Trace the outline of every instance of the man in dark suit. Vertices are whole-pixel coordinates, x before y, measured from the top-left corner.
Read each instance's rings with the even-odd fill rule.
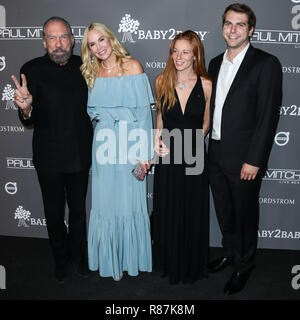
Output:
[[[92,125],[86,111],[87,101],[87,86],[80,72],[81,58],[72,54],[74,40],[69,23],[60,17],[52,17],[45,22],[43,29],[44,34],[43,41],[46,52],[44,56],[32,60],[24,64],[21,69],[21,85],[15,76],[11,76],[16,85],[15,100],[19,108],[19,117],[24,126],[33,126],[33,162],[35,166],[41,188],[50,244],[55,259],[55,277],[58,282],[64,283],[74,269],[83,277],[88,277],[88,270],[86,250],[86,212],[85,205],[91,159],[91,149],[93,130]],[[65,202],[67,202],[69,209],[68,229],[64,223]]]
[[[243,289],[255,264],[259,210],[259,193],[261,181],[261,171],[265,169],[273,141],[278,121],[281,98],[281,85],[282,77],[281,66],[277,58],[263,51],[251,46],[249,40],[254,31],[256,20],[255,14],[247,5],[237,3],[227,7],[223,15],[223,26],[222,33],[227,45],[227,51],[211,60],[208,71],[213,83],[213,90],[211,100],[211,123],[209,143],[209,178],[217,217],[222,234],[223,256],[209,264],[209,272],[217,272],[229,265],[234,265],[234,272],[225,286],[224,292],[232,294]]]

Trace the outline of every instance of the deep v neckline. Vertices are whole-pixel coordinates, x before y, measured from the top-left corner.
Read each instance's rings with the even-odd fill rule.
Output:
[[[182,107],[177,91],[176,87],[175,89],[176,97],[178,101],[180,109],[181,115],[184,116],[185,116],[187,107],[188,105],[189,100],[198,82],[200,77],[198,76],[194,86],[193,87],[187,99],[184,111],[183,111]]]

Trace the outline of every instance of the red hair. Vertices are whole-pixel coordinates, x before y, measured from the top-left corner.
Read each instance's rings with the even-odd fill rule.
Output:
[[[202,43],[198,35],[194,31],[188,30],[184,32],[177,35],[171,42],[169,52],[169,56],[166,67],[162,74],[161,81],[159,82],[157,96],[157,106],[159,110],[165,109],[166,106],[168,110],[173,107],[176,101],[174,90],[176,86],[177,80],[177,73],[174,64],[172,56],[176,41],[179,40],[188,40],[192,47],[193,54],[195,58],[193,65],[193,69],[197,76],[200,76],[204,78],[209,79],[206,69],[205,65],[204,52],[204,48]]]

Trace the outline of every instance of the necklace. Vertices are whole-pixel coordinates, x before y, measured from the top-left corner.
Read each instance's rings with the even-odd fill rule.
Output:
[[[102,60],[101,64],[103,68],[107,70],[108,73],[111,73],[113,68],[115,68],[117,65],[117,63],[111,67],[105,67],[103,62]]]
[[[190,79],[189,79],[185,82],[180,82],[178,79],[177,82],[178,86],[180,90],[182,90],[186,87],[188,86]]]

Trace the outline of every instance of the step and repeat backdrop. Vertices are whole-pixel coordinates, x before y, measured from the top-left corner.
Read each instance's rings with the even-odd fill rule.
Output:
[[[14,85],[11,79],[12,74],[19,76],[19,70],[23,63],[33,58],[44,54],[42,43],[42,25],[47,18],[54,15],[62,16],[71,23],[76,42],[74,53],[79,55],[84,29],[92,22],[103,22],[110,28],[133,56],[141,62],[153,88],[154,80],[164,69],[168,55],[168,49],[171,41],[177,33],[189,29],[196,31],[204,44],[206,66],[212,58],[225,50],[225,43],[221,35],[222,23],[221,17],[224,10],[232,1],[222,0],[187,0],[183,1],[171,0],[154,0],[150,1],[130,0],[70,0],[66,1],[52,0],[0,0],[0,88],[1,92],[0,113],[0,235],[48,238],[40,190],[32,159],[32,151],[31,147],[32,129],[24,128],[18,118],[16,105],[14,101]],[[280,111],[280,120],[275,138],[267,172],[264,176],[259,200],[260,204],[259,248],[292,249],[300,250],[300,160],[300,136],[298,132],[300,118],[300,0],[252,0],[245,2],[255,11],[257,18],[256,29],[251,41],[253,45],[277,56],[282,64],[283,78],[283,99]],[[211,215],[210,234],[211,246],[220,246],[221,236],[211,199]],[[148,189],[149,215],[152,210],[154,167],[148,178]],[[87,212],[90,211],[90,186],[87,201]],[[151,105],[154,121],[156,114],[155,105]],[[66,221],[69,213],[66,206]]]

